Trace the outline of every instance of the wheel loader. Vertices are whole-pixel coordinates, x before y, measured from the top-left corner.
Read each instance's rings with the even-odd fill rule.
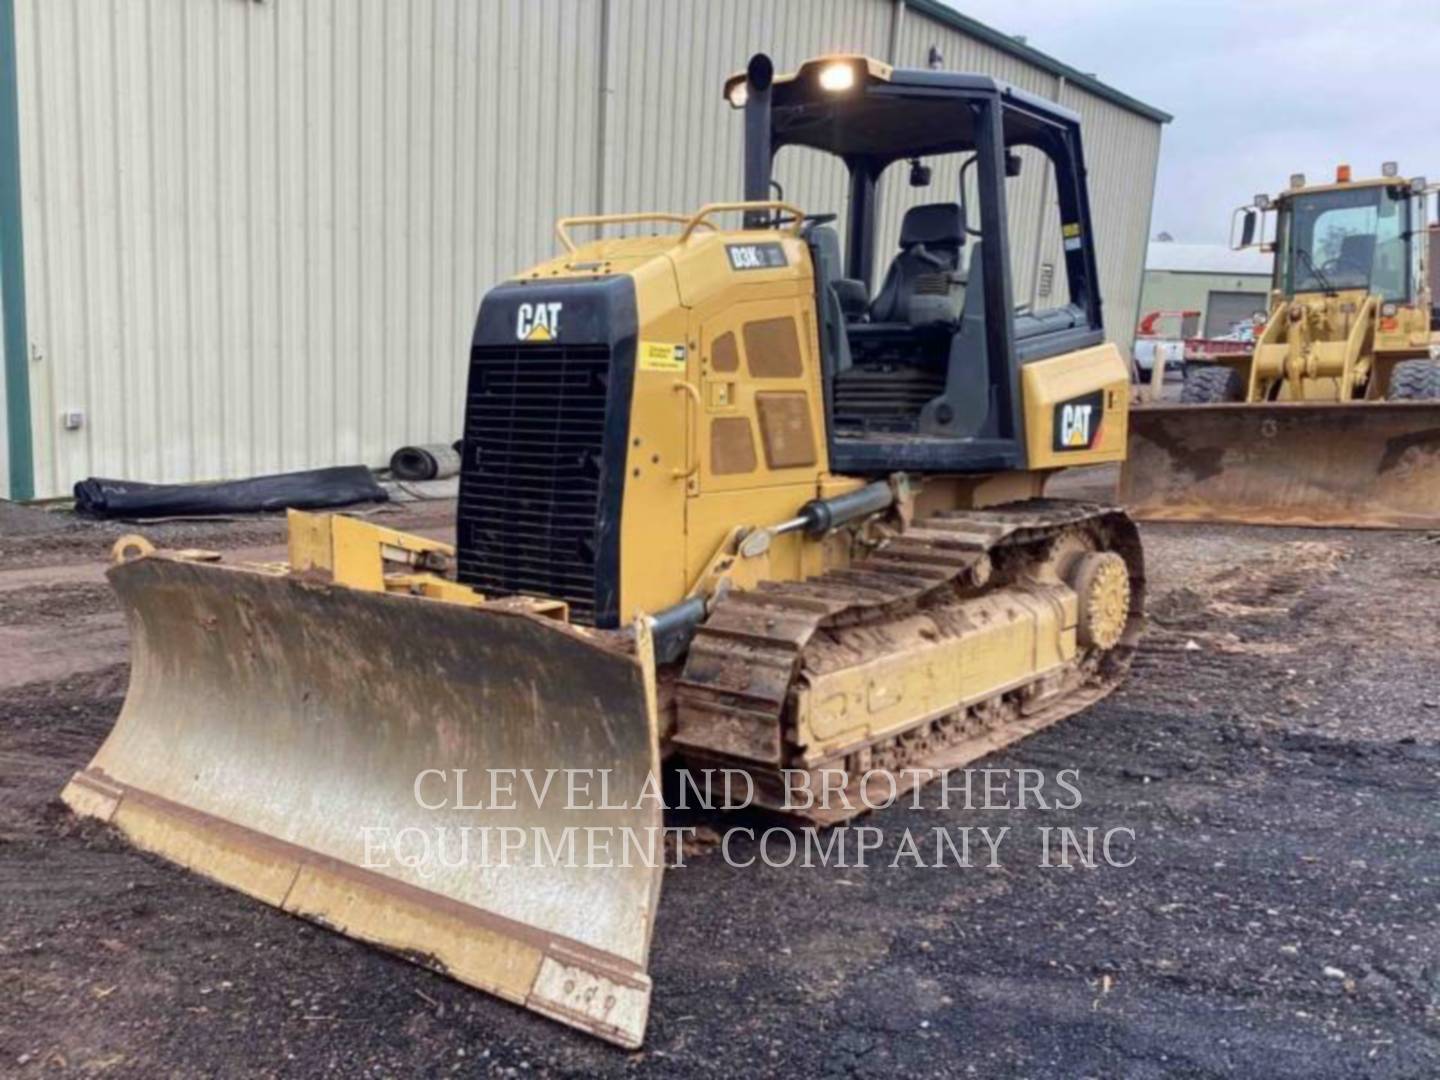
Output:
[[[1241,248],[1256,245],[1273,215],[1273,278],[1268,318],[1249,351],[1187,368],[1180,403],[1141,406],[1132,412],[1127,460],[1122,468],[1120,499],[1138,519],[1419,529],[1440,526],[1440,337],[1432,329],[1433,292],[1427,205],[1430,188],[1423,178],[1403,179],[1395,163],[1385,163],[1380,178],[1357,180],[1341,165],[1333,183],[1309,184],[1297,173],[1286,191],[1237,210],[1231,226]]]
[[[1078,116],[980,75],[900,70],[855,54],[821,57],[779,77],[762,54],[725,86],[744,119],[744,199],[693,211],[576,217],[558,222],[559,255],[495,287],[482,298],[470,353],[456,541],[450,545],[344,516],[292,512],[286,564],[233,565],[205,552],[156,551],[140,536],[120,542],[110,578],[129,616],[132,680],[113,733],[63,793],[73,810],[112,823],[135,844],[226,885],[626,1047],[642,1043],[651,992],[646,964],[665,859],[573,854],[576,834],[654,838],[664,822],[656,778],[667,759],[694,776],[740,777],[748,804],[806,826],[834,826],[873,803],[872,790],[906,791],[1095,703],[1122,679],[1141,630],[1144,584],[1138,532],[1119,509],[1044,497],[1056,470],[1120,460],[1126,442],[1128,367],[1104,333]],[[1066,289],[1063,305],[1040,311],[1014,304],[1006,197],[1025,148],[1053,167]],[[847,171],[843,248],[834,212],[806,213],[772,191],[775,153],[789,146],[835,156]],[[942,190],[904,213],[895,250],[879,253],[881,175],[928,187],[936,170]],[[497,843],[464,857],[459,840],[478,834]]]

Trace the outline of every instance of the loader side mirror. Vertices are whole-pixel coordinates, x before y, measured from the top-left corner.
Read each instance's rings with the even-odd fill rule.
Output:
[[[1253,207],[1245,206],[1236,208],[1232,216],[1230,232],[1230,248],[1237,251],[1250,247],[1255,243],[1260,213]],[[1237,222],[1239,226],[1239,235],[1237,239]]]
[[[1005,152],[1005,176],[1008,178],[1016,178],[1020,176],[1022,171],[1022,158],[1016,153],[1009,151]]]
[[[931,183],[932,173],[931,167],[922,163],[918,157],[910,160],[909,185],[916,188],[928,187]]]

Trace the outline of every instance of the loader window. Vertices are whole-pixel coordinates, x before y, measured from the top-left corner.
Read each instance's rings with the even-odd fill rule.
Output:
[[[1380,187],[1365,187],[1295,196],[1283,218],[1279,247],[1284,254],[1282,287],[1288,294],[1363,289],[1386,300],[1404,302],[1409,296],[1408,220],[1410,203],[1405,190]]]

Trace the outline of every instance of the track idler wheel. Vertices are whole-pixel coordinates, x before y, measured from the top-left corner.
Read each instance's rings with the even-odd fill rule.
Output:
[[[1130,614],[1131,588],[1129,571],[1123,558],[1116,552],[1089,552],[1076,561],[1069,583],[1078,596],[1078,638],[1081,646],[1109,650],[1120,642]]]

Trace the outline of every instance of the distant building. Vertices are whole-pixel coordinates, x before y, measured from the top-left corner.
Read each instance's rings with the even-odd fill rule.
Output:
[[[1199,333],[1207,338],[1224,335],[1236,324],[1269,307],[1267,296],[1271,282],[1272,257],[1255,250],[1234,251],[1224,245],[1194,244],[1158,241],[1149,243],[1140,308],[1140,318],[1155,310],[1200,311]]]

